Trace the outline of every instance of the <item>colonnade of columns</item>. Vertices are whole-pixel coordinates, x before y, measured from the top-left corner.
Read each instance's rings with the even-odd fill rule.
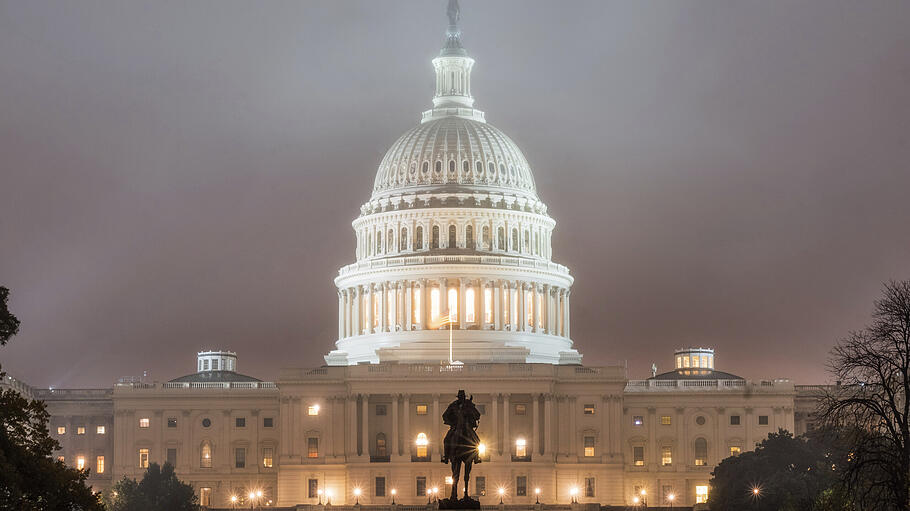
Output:
[[[532,282],[462,278],[438,278],[372,283],[339,290],[338,329],[339,339],[360,335],[388,332],[437,329],[443,326],[442,319],[450,310],[455,315],[453,328],[460,329],[524,331],[570,338],[570,289]]]

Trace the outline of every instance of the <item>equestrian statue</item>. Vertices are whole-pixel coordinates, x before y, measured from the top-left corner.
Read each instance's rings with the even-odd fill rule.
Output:
[[[448,406],[442,416],[443,423],[450,427],[444,438],[444,455],[442,459],[442,463],[451,463],[452,469],[452,489],[450,497],[439,502],[440,509],[480,509],[479,501],[472,499],[469,495],[469,482],[472,465],[481,462],[478,450],[480,444],[480,440],[476,432],[480,415],[473,401],[473,396],[466,398],[465,390],[458,390],[457,399]],[[458,484],[462,465],[464,466],[464,496],[460,501],[457,497]]]

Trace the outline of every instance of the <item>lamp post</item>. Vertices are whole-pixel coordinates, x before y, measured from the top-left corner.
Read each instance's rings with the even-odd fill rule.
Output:
[[[570,490],[571,499],[571,503],[573,504],[577,503],[577,500],[578,488],[573,486]]]
[[[535,488],[536,504],[540,504],[539,498],[541,491],[541,489],[539,488]]]
[[[231,508],[234,509],[236,509],[235,508],[238,498],[236,495],[231,495],[230,498],[231,504]]]
[[[432,496],[432,489],[428,488],[426,491],[426,493],[428,498],[427,505],[430,505],[432,501],[431,502]]]
[[[500,499],[499,504],[503,504],[503,498],[505,491],[506,490],[502,487],[500,487],[498,488],[498,492]]]
[[[318,504],[321,505],[322,505],[322,497],[324,492],[322,489],[318,489],[317,492],[318,500]]]
[[[390,492],[391,494],[392,499],[391,504],[395,505],[395,497],[397,493],[397,490],[394,488],[392,488]]]
[[[328,489],[325,491],[326,499],[326,506],[331,505],[331,498],[333,495],[332,491]]]
[[[675,498],[675,494],[671,493],[667,495],[667,499],[670,505],[669,504],[670,509],[672,509]]]
[[[248,495],[250,504],[250,508],[252,511],[253,507],[253,503],[256,496],[256,494],[255,493],[251,491]]]
[[[361,488],[357,487],[353,489],[353,493],[355,497],[355,505],[359,505],[359,498],[361,494]]]
[[[640,495],[642,504],[643,507],[647,508],[647,493],[645,489],[641,489],[640,491]]]
[[[261,511],[261,506],[263,493],[261,490],[257,490],[256,494],[257,498],[257,506]]]

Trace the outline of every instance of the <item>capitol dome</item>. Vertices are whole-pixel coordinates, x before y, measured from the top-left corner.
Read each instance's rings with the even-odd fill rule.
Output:
[[[482,120],[452,115],[434,116],[404,134],[394,143],[380,163],[373,189],[373,199],[392,195],[417,191],[430,192],[468,188],[472,190],[488,190],[536,199],[536,189],[528,162],[516,144],[501,131]]]
[[[556,224],[538,196],[528,160],[510,138],[486,122],[485,113],[475,108],[469,80],[474,62],[461,45],[457,1],[449,4],[450,22],[443,50],[432,62],[437,78],[432,108],[422,113],[419,124],[400,137],[381,159],[370,197],[351,224],[356,235],[355,262],[342,267],[334,281],[338,291],[338,338],[335,349],[324,358],[329,365],[392,363],[524,363],[579,364],[582,356],[574,349],[570,334],[570,297],[573,278],[566,267],[552,261],[552,232]]]

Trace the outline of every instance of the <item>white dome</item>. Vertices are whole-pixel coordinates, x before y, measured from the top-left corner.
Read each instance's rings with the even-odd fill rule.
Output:
[[[429,120],[408,131],[397,140],[385,155],[379,167],[374,185],[373,199],[404,193],[456,191],[464,187],[475,191],[479,188],[519,196],[537,199],[534,181],[528,162],[516,144],[500,130],[482,121],[456,116],[446,116]]]

